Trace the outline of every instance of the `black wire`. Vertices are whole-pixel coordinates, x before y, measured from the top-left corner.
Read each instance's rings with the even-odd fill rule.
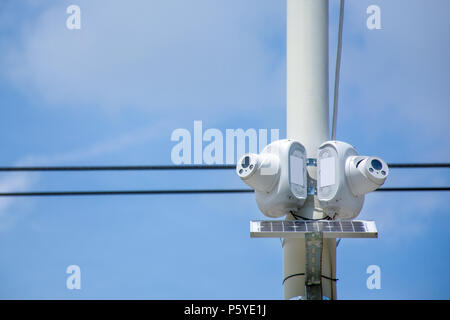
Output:
[[[321,219],[313,219],[302,217],[292,212],[289,213],[294,217],[295,220],[299,220],[314,221],[326,220],[330,220],[332,219],[328,216],[325,217]]]
[[[284,284],[286,280],[288,280],[290,278],[297,276],[305,276],[305,273],[298,273],[290,275],[283,279],[282,284]]]
[[[137,165],[135,166],[48,166],[26,167],[0,167],[0,171],[6,172],[7,171],[131,171],[154,170],[210,170],[231,169],[235,169],[237,165]]]
[[[253,193],[253,189],[201,189],[195,190],[117,190],[95,191],[48,191],[26,192],[6,192],[0,193],[0,197],[9,197],[32,196],[91,196],[114,195],[152,195],[175,194],[213,194],[236,193]],[[377,191],[431,191],[450,191],[450,187],[413,187],[411,188],[381,188],[374,191]],[[294,214],[293,213],[294,218],[297,217],[306,220],[315,220],[313,219],[307,219]]]
[[[16,192],[0,193],[0,197],[19,196],[90,196],[113,195],[144,195],[167,194],[210,194],[233,193],[250,193],[255,192],[251,189],[203,189],[198,190],[121,190],[99,191],[68,191],[52,192],[54,191],[46,192]]]
[[[288,280],[290,278],[298,276],[304,276],[307,274],[303,273],[298,273],[290,275],[283,279],[282,284],[284,284],[286,280]],[[339,279],[335,279],[322,275],[321,276],[321,277],[326,279],[328,280],[335,281],[333,282],[339,281]]]
[[[236,165],[232,164],[230,165],[152,165],[120,166],[38,166],[4,167],[0,167],[0,172],[23,171],[136,171],[159,170],[212,170],[235,169]],[[389,168],[450,168],[450,163],[392,163],[388,164]]]
[[[339,281],[339,279],[334,279],[323,275],[320,277],[322,277],[329,280],[337,282],[335,281]]]
[[[391,163],[387,165],[390,168],[448,168],[450,167],[450,163]]]
[[[392,191],[401,192],[422,191],[450,191],[450,187],[394,187],[388,188],[390,187],[386,187],[384,188],[380,188],[375,190],[375,191],[386,192],[394,192]]]

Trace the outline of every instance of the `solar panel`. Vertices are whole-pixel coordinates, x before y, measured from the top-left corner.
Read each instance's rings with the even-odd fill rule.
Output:
[[[305,238],[305,233],[312,232],[322,232],[324,238],[377,238],[378,235],[375,223],[374,221],[352,220],[335,220],[331,221],[327,220],[310,221],[308,220],[274,220],[272,221],[250,221],[250,233],[251,237],[264,237],[287,238]]]

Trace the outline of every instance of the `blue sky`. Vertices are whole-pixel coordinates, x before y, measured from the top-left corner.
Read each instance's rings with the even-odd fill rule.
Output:
[[[194,120],[201,120],[205,129],[280,128],[280,137],[285,137],[286,72],[285,49],[286,1],[264,0],[125,1],[108,0],[87,1],[12,0],[0,3],[0,166],[35,165],[171,164],[171,133],[179,127],[192,131]],[[249,239],[248,220],[263,218],[251,194],[234,195],[202,195],[0,199],[0,299],[109,299],[282,299],[282,257],[279,239]],[[338,138],[355,146],[361,154],[377,155],[389,162],[447,162],[450,156],[448,126],[450,111],[447,99],[450,64],[448,0],[383,1],[347,0],[345,16]],[[446,193],[375,193],[368,195],[360,218],[377,221],[379,239],[344,239],[338,248],[338,296],[342,299],[449,299],[450,219]],[[0,175],[0,191],[214,188],[245,187],[233,171],[197,172],[4,173]],[[438,169],[418,170],[392,169],[386,186],[444,186],[450,184],[450,172]],[[330,1],[330,72],[334,71],[338,1]],[[81,6],[82,30],[66,29],[66,8],[73,3]],[[82,276],[82,290],[66,290],[66,267],[79,264]],[[366,29],[366,8],[373,3],[381,7],[382,30]],[[366,268],[375,264],[381,267],[381,290],[366,289]]]

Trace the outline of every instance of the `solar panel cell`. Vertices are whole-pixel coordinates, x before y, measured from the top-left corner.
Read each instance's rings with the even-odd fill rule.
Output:
[[[272,231],[283,231],[283,221],[273,221],[272,224]]]
[[[323,220],[317,221],[287,220],[278,220],[274,221],[251,221],[250,227],[251,237],[292,237],[303,238],[305,233],[316,232],[322,232],[325,238],[377,238],[377,232],[375,224],[373,221],[354,221],[350,220],[338,221],[329,221]]]

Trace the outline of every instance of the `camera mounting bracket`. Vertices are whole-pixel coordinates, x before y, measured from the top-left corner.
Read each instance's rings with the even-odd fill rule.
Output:
[[[305,234],[306,260],[306,279],[305,283],[306,299],[309,300],[322,300],[322,283],[321,279],[322,267],[323,238],[322,232],[311,232]]]

